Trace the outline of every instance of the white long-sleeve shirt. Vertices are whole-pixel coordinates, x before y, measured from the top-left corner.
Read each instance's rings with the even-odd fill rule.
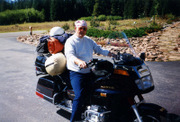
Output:
[[[82,69],[80,71],[80,69],[74,62],[75,59],[77,58],[82,60],[86,62],[90,61],[93,57],[93,52],[98,53],[96,54],[101,54],[105,56],[107,56],[109,52],[108,50],[105,50],[100,47],[102,46],[97,45],[94,41],[87,36],[85,36],[82,38],[77,37],[75,34],[74,35],[67,39],[66,43],[65,44],[65,53],[67,60],[67,67],[69,70],[81,73],[88,73],[90,72],[90,68]]]

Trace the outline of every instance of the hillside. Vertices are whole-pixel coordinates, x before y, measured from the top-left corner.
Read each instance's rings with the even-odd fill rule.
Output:
[[[151,33],[146,36],[140,37],[134,38],[136,37],[130,38],[131,43],[135,49],[138,54],[141,52],[145,52],[147,57],[146,60],[147,61],[180,61],[180,21],[176,22],[172,23],[174,24],[165,25],[163,30],[157,32]],[[18,41],[36,46],[39,42],[39,38],[43,36],[45,34],[38,34],[40,35],[34,34],[31,36],[29,35],[25,36],[21,36],[17,38]],[[104,45],[103,47],[109,50],[116,51],[121,50],[119,47],[111,46]],[[104,38],[92,38],[97,42],[105,40]]]

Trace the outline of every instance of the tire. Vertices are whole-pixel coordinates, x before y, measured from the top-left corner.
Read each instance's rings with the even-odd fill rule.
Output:
[[[142,114],[141,116],[141,120],[142,118],[143,122],[168,122],[167,118],[163,116],[159,115],[155,115],[152,113],[148,114]],[[133,120],[135,121],[133,122],[138,122],[137,118]]]
[[[169,113],[167,114],[168,122],[180,122],[180,116],[172,113]]]

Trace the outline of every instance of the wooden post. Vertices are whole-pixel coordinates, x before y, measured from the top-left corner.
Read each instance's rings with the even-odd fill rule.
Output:
[[[30,31],[30,35],[32,35],[32,28],[33,27],[29,26]]]

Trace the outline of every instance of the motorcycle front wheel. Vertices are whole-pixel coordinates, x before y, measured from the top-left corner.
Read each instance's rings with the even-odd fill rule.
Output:
[[[165,116],[150,114],[142,114],[141,117],[142,121],[145,122],[167,122],[167,118]],[[133,122],[139,122],[137,118],[135,118]]]

